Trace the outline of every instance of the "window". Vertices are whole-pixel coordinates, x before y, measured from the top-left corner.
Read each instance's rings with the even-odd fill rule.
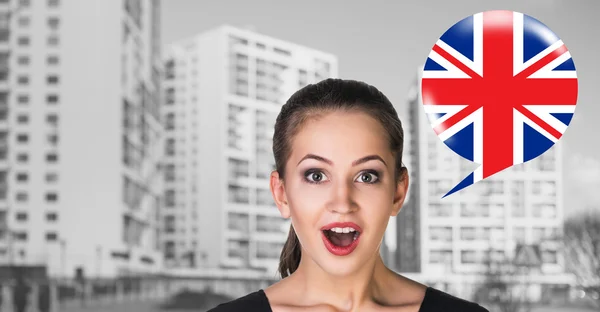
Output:
[[[59,139],[57,134],[49,134],[48,133],[47,138],[48,143],[54,146],[56,146],[58,143],[58,139]]]
[[[28,194],[23,192],[18,192],[16,195],[16,201],[19,202],[27,202],[28,200]]]
[[[19,0],[19,6],[22,7],[29,7],[30,5],[30,0]]]
[[[47,77],[47,83],[53,85],[58,84],[59,82],[59,77],[55,75],[51,75]]]
[[[58,236],[56,233],[52,232],[47,232],[45,236],[46,236],[46,240],[49,241],[56,241]]]
[[[47,115],[46,120],[49,125],[53,126],[57,126],[58,122],[58,116],[55,114],[49,114],[51,115]]]
[[[21,85],[25,85],[29,84],[29,77],[27,76],[19,76],[17,79],[18,84]]]
[[[56,173],[47,173],[45,177],[46,182],[51,182],[49,183],[56,182],[58,179],[58,174]]]
[[[475,240],[476,238],[476,232],[474,227],[462,227],[461,230],[460,234],[461,240],[468,240],[466,241]]]
[[[58,195],[55,193],[47,193],[46,196],[46,201],[49,202],[56,202],[58,199]]]
[[[18,25],[21,27],[26,27],[30,25],[30,18],[27,16],[20,16],[18,19]]]
[[[51,17],[49,18],[48,19],[48,24],[49,28],[54,29],[52,30],[57,30],[59,25],[60,20],[59,19],[58,17]]]
[[[27,213],[23,212],[18,212],[16,215],[16,220],[20,221],[21,222],[27,221],[28,220],[28,216]]]
[[[462,251],[461,252],[461,262],[466,264],[470,264],[475,263],[477,259],[476,258],[477,256],[475,251],[471,250],[464,250]]]
[[[19,37],[18,40],[18,45],[21,46],[29,46],[30,44],[30,39],[27,37]]]
[[[171,259],[175,258],[175,242],[171,241],[167,241],[164,245],[164,250],[165,258],[167,259]]]
[[[47,64],[50,65],[55,65],[59,64],[59,57],[55,55],[51,55],[47,57]]]
[[[27,233],[25,232],[14,232],[14,236],[15,240],[22,241],[26,241],[27,239]],[[22,254],[24,254],[23,251]]]
[[[165,145],[165,154],[169,156],[174,156],[175,154],[175,139],[171,138],[168,138]]]
[[[167,164],[165,167],[164,173],[165,175],[165,181],[172,182],[174,182],[176,178],[175,167],[175,165],[171,164]]]
[[[52,94],[53,95],[48,95],[47,98],[47,103],[50,104],[57,104],[59,100],[59,99],[58,95]]]
[[[175,114],[171,113],[170,113],[166,115],[165,129],[168,130],[174,130],[175,128]]]
[[[29,138],[27,134],[18,134],[17,137],[17,141],[20,143],[27,143]]]
[[[452,257],[452,251],[450,250],[430,250],[429,263],[434,263],[451,264],[453,260]]]
[[[545,263],[553,264],[557,264],[558,263],[557,256],[557,251],[555,250],[543,250],[542,253],[542,261]]]
[[[433,241],[438,241],[451,242],[452,240],[452,228],[450,227],[430,227],[429,229],[430,239]]]
[[[50,35],[47,40],[47,44],[50,46],[57,46],[59,44],[59,40],[58,35]]]
[[[50,212],[46,214],[46,220],[50,222],[54,222],[58,220],[58,216],[57,213],[51,212]]]
[[[523,243],[525,242],[525,238],[526,232],[524,227],[514,227],[513,230],[513,240],[518,243]]]
[[[29,102],[29,96],[27,95],[19,95],[17,98],[17,102],[20,104],[28,104]]]
[[[165,219],[165,229],[166,233],[175,233],[176,228],[175,227],[175,216],[166,216]]]
[[[46,155],[46,161],[49,162],[53,163],[58,161],[58,155],[54,153],[50,153]]]
[[[28,180],[28,174],[26,173],[18,173],[16,176],[17,181],[22,182],[27,182]]]
[[[453,209],[452,204],[431,203],[429,209],[429,216],[432,217],[448,217],[452,216],[453,212]]]
[[[21,163],[27,163],[29,158],[28,159],[28,154],[22,153],[21,153],[17,155],[17,161]]]
[[[30,63],[30,59],[29,56],[19,56],[18,59],[18,64],[21,65],[28,65]]]
[[[173,190],[168,190],[166,191],[165,192],[165,206],[168,207],[175,207],[175,191]]]
[[[59,4],[59,0],[48,0],[48,7],[57,7]]]
[[[29,121],[29,117],[30,116],[22,114],[24,115],[18,115],[17,118],[17,122],[20,124],[27,124]]]

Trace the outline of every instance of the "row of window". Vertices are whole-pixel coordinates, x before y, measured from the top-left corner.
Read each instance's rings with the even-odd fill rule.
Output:
[[[46,100],[47,104],[55,105],[56,104],[59,102],[59,96],[55,94],[50,94],[46,96]],[[30,102],[30,98],[29,95],[17,95],[17,103],[20,104],[27,104]]]
[[[26,232],[14,232],[14,236],[13,236],[16,241],[21,241],[23,242],[28,240],[28,233]],[[58,239],[58,234],[54,232],[47,232],[45,235],[46,241],[51,242],[57,241]]]
[[[476,250],[460,250],[460,262],[463,264],[484,264],[486,260],[501,261],[505,260],[505,253],[501,250],[486,251]],[[450,250],[430,250],[429,257],[429,262],[450,265],[453,263],[453,252]],[[542,263],[553,264],[558,263],[557,254],[558,254],[556,250],[541,250]]]
[[[17,61],[18,65],[26,66],[31,64],[31,60],[30,56],[24,55],[20,55],[18,56],[17,57]],[[46,59],[46,65],[54,66],[55,65],[59,65],[60,61],[59,57],[55,55],[48,55]]]
[[[23,222],[28,221],[28,216],[27,212],[17,212],[15,215],[15,219],[20,222]],[[58,214],[54,212],[49,212],[45,214],[46,220],[46,221],[50,222],[54,222],[58,221]]]
[[[56,34],[52,34],[47,37],[47,45],[51,47],[57,47],[59,44],[59,36]],[[17,42],[18,46],[23,47],[29,47],[31,44],[31,39],[25,36],[21,36],[17,38]],[[7,43],[9,40],[9,32],[0,32],[0,42]]]
[[[16,176],[16,180],[19,182],[28,182],[29,180],[29,174],[25,173],[17,173]],[[58,175],[55,173],[48,173],[47,175],[46,173],[45,180],[47,182],[56,182],[58,179]]]
[[[230,184],[228,188],[228,202],[232,203],[245,204],[255,204],[250,202],[250,188],[246,187]],[[256,189],[256,205],[275,205],[271,193],[268,189]]]
[[[57,126],[58,124],[58,118],[59,118],[57,114],[48,114],[46,117],[46,122],[51,126]],[[24,113],[17,115],[17,123],[22,124],[28,124],[30,120],[29,115],[28,115]]]
[[[49,29],[54,30],[58,30],[59,25],[60,21],[58,17],[49,17],[47,20],[47,25]],[[18,25],[22,27],[26,27],[30,26],[31,22],[31,16],[21,15],[18,19]]]
[[[459,228],[459,236],[460,240],[468,241],[481,240],[488,241],[491,239],[501,241],[503,241],[506,235],[505,229],[501,227],[483,227],[467,226]],[[559,239],[559,229],[555,227],[531,227],[533,241],[547,241]],[[440,241],[451,242],[453,239],[453,227],[439,227],[433,226],[429,228],[430,241]],[[513,239],[516,241],[521,242],[525,240],[526,228],[524,227],[513,227]]]
[[[57,85],[59,82],[59,76],[57,75],[48,75],[46,79],[48,85]],[[22,85],[27,85],[30,83],[29,76],[24,75],[21,75],[17,76],[17,84]]]
[[[29,201],[29,194],[25,192],[18,192],[15,194],[15,198],[17,202],[24,203]],[[58,195],[59,194],[51,192],[53,193],[46,193],[45,195],[45,199],[47,203],[54,203],[58,202]]]
[[[235,36],[230,36],[229,39],[229,43],[232,47],[239,44],[240,45],[244,45],[244,46],[248,45],[248,40],[244,38],[240,38]],[[273,52],[277,53],[278,54],[286,56],[290,56],[292,55],[291,51],[276,47],[273,47]],[[266,50],[266,47],[267,48],[265,44],[260,42],[255,42],[256,49],[257,48],[261,50]]]
[[[18,0],[18,7],[21,8],[25,8],[30,7],[32,1],[30,0]],[[46,2],[47,6],[51,8],[58,7],[60,3],[60,0],[47,0]],[[0,0],[0,4],[7,4],[11,2],[11,0]]]

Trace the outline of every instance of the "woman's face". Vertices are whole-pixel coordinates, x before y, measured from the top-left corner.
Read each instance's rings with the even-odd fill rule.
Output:
[[[271,180],[271,185],[279,210],[284,218],[290,217],[296,233],[303,248],[301,257],[309,257],[325,271],[335,275],[347,275],[359,269],[377,253],[390,217],[397,215],[403,203],[408,181],[404,180],[399,184],[394,182],[395,159],[390,149],[385,129],[374,119],[365,113],[346,113],[336,112],[306,122],[293,139],[291,153],[286,165],[286,174],[284,184],[279,183],[276,171]],[[358,243],[349,254],[348,248],[334,249],[328,248],[324,239],[331,231],[323,232],[322,228],[334,222],[352,222],[359,226]],[[344,245],[354,240],[352,233],[342,235],[333,234],[340,239],[325,238],[335,244]]]

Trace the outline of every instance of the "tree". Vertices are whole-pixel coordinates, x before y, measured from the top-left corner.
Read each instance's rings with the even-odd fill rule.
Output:
[[[596,210],[590,210],[571,217],[565,221],[564,234],[565,264],[568,270],[575,275],[578,288],[584,291],[586,296],[595,307],[600,310],[600,211]]]
[[[487,250],[485,263],[486,269],[483,282],[477,290],[475,295],[478,302],[485,302],[502,312],[531,312],[532,304],[526,296],[526,290],[528,287],[528,281],[523,279],[530,273],[531,267],[524,266],[517,262],[515,258],[507,257],[504,253],[496,254],[493,249]]]

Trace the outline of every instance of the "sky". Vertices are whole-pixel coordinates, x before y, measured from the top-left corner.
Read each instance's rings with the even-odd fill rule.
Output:
[[[331,53],[338,57],[339,78],[364,81],[377,87],[396,105],[401,119],[406,123],[405,104],[410,84],[415,79],[417,67],[424,62],[437,39],[453,24],[466,17],[482,11],[503,9],[517,11],[532,16],[545,24],[562,39],[571,54],[577,70],[579,92],[575,114],[568,128],[561,139],[564,152],[565,211],[567,215],[588,207],[600,208],[600,140],[597,136],[600,132],[600,105],[596,102],[600,97],[600,62],[596,57],[600,48],[600,1],[594,0],[524,0],[482,1],[478,0],[448,1],[444,0],[408,1],[349,1],[333,0],[327,1],[307,0],[303,1],[229,0],[216,1],[178,0],[162,0],[162,40],[165,45],[225,24],[242,27],[251,26],[259,33]]]

